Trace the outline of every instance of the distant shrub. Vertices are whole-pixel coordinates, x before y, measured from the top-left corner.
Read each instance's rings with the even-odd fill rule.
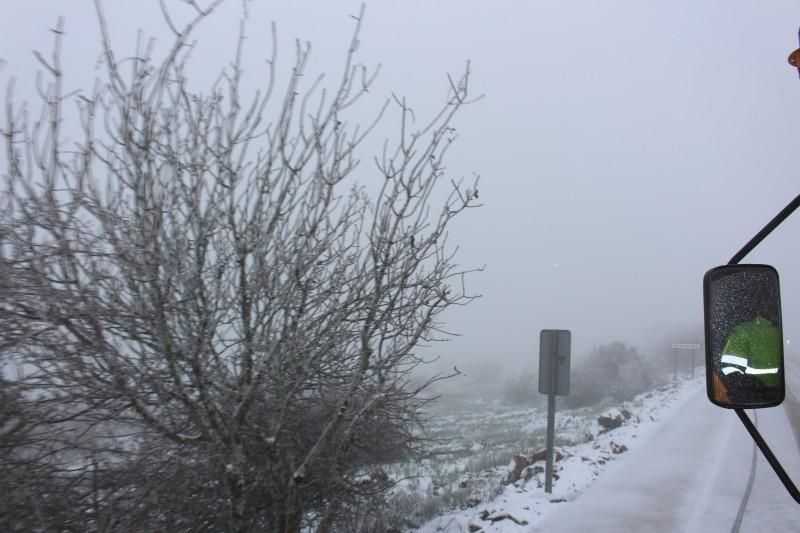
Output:
[[[570,394],[563,399],[567,407],[582,407],[629,400],[638,394],[650,390],[659,384],[659,373],[651,362],[643,356],[633,347],[620,342],[613,343],[594,348],[587,358],[579,362],[572,370],[570,389]]]
[[[541,401],[541,395],[538,391],[538,377],[529,371],[526,371],[516,377],[509,379],[504,383],[502,396],[504,401],[511,404],[518,405],[533,406],[538,405]]]

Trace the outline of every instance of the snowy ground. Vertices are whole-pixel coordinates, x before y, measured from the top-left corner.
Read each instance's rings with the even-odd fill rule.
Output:
[[[555,470],[558,479],[554,482],[552,495],[544,492],[543,462],[536,462],[525,470],[521,479],[504,487],[494,499],[466,508],[444,514],[424,524],[418,531],[422,533],[441,531],[477,531],[479,526],[485,532],[524,531],[534,530],[555,509],[569,505],[597,479],[610,465],[643,445],[674,412],[679,409],[705,385],[701,377],[697,379],[659,388],[619,407],[592,414],[569,412],[557,412],[558,442],[576,442],[576,444],[556,446],[563,458],[556,463]],[[607,431],[595,421],[599,415],[612,417],[621,416],[624,421],[621,427]],[[526,428],[520,428],[523,434],[530,435],[534,430],[544,431],[543,421],[540,417]],[[500,475],[494,478],[495,482],[508,474],[514,467],[513,462],[499,469]]]
[[[704,377],[660,389],[622,406],[631,415],[622,427],[596,435],[591,442],[559,447],[565,458],[557,463],[558,478],[550,495],[541,488],[541,474],[505,487],[497,497],[469,508],[447,513],[428,522],[417,531],[424,533],[472,531],[501,532],[537,531],[656,532],[800,531],[800,508],[787,494],[759,453],[756,457],[755,482],[747,504],[739,510],[751,471],[754,446],[733,412],[713,407],[705,397]],[[762,432],[794,480],[800,479],[800,454],[784,407],[758,411],[758,422]]]

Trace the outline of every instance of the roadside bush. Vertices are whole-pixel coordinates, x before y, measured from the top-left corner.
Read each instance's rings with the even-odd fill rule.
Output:
[[[579,362],[572,371],[570,394],[563,399],[567,407],[578,407],[602,405],[606,403],[617,403],[631,399],[638,394],[650,390],[659,384],[659,375],[651,361],[642,355],[633,347],[620,342],[615,342],[594,348],[587,358]]]
[[[502,397],[505,402],[516,405],[535,406],[541,404],[541,396],[538,391],[538,377],[529,371],[526,371],[516,377],[511,378],[504,383]]]

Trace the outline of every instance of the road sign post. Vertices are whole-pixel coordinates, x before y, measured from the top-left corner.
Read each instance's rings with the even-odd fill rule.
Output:
[[[677,381],[677,367],[678,369],[677,354],[678,350],[692,350],[692,355],[691,378],[694,378],[694,369],[696,360],[695,357],[695,351],[701,349],[701,345],[692,343],[672,343],[674,370],[674,380]]]
[[[673,346],[673,381],[677,381],[677,366],[678,368],[677,359],[677,351]]]
[[[540,330],[539,392],[548,395],[548,412],[546,446],[545,492],[552,493],[552,488],[554,449],[555,417],[555,395],[568,395],[569,390],[571,334],[569,330]]]

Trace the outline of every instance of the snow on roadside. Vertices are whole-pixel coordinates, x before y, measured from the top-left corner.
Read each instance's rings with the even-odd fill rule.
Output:
[[[603,414],[610,419],[622,419],[622,425],[614,429],[606,429],[596,421],[586,430],[591,441],[573,445],[556,447],[563,457],[554,464],[555,476],[551,495],[544,491],[543,460],[526,467],[522,456],[509,465],[508,471],[522,473],[520,479],[505,487],[496,498],[467,509],[454,511],[431,520],[418,529],[418,533],[449,532],[513,532],[526,531],[535,526],[556,506],[568,505],[600,476],[610,462],[622,458],[627,451],[643,445],[665,421],[692,397],[705,382],[703,377],[684,381],[646,393],[617,408],[608,410]]]

